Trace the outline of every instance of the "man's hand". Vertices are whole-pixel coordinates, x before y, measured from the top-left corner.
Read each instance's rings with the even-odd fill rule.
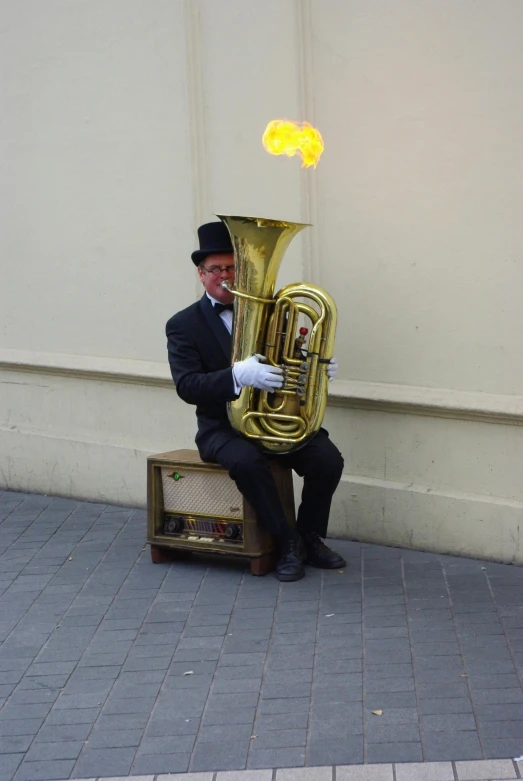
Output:
[[[233,374],[237,384],[241,387],[249,386],[272,393],[276,388],[281,388],[283,383],[283,370],[279,367],[273,366],[265,364],[266,358],[262,355],[256,354],[247,359],[234,363],[233,368]]]
[[[338,370],[338,365],[335,358],[333,357],[330,361],[330,362],[327,366],[327,372],[329,380],[331,383],[334,379]]]

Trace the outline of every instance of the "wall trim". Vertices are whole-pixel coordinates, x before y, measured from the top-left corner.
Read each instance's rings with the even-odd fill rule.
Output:
[[[337,380],[329,388],[329,406],[390,413],[421,415],[498,424],[523,425],[523,396],[495,394],[463,390],[443,389],[398,384]],[[130,359],[49,353],[5,349],[0,351],[0,371],[24,372],[33,374],[63,376],[94,381],[115,382],[172,388],[172,380],[167,362],[163,363]]]
[[[333,391],[329,398],[329,405],[392,413],[421,415],[480,422],[516,425],[523,425],[523,396],[485,393],[465,390],[443,389],[418,386],[356,381],[338,381],[333,383]]]
[[[0,370],[73,377],[77,379],[97,380],[108,382],[119,382],[172,388],[172,379],[167,363],[95,356],[34,352],[22,350],[0,350]]]

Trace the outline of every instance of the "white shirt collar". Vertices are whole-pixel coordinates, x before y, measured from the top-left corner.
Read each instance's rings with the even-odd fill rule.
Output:
[[[211,302],[213,306],[213,307],[220,302],[214,298],[206,291],[205,291],[207,296]]]

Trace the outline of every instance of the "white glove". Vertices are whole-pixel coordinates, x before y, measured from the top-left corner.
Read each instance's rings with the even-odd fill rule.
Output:
[[[265,364],[266,358],[262,355],[256,354],[242,361],[235,362],[233,366],[233,373],[237,383],[240,387],[251,386],[260,390],[271,392],[278,388],[282,387],[283,381],[283,373],[282,368]]]
[[[330,361],[330,362],[327,366],[327,372],[329,380],[331,383],[334,379],[338,370],[338,365],[335,358],[333,357]]]

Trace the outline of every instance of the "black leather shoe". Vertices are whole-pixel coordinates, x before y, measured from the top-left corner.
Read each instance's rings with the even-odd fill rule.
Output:
[[[299,580],[304,577],[305,572],[301,550],[301,545],[299,539],[282,540],[280,551],[280,556],[276,566],[276,577],[281,581],[287,582]]]
[[[302,536],[306,554],[305,562],[316,568],[329,569],[340,569],[346,567],[346,562],[342,556],[325,545],[319,535],[315,534],[306,534]]]

